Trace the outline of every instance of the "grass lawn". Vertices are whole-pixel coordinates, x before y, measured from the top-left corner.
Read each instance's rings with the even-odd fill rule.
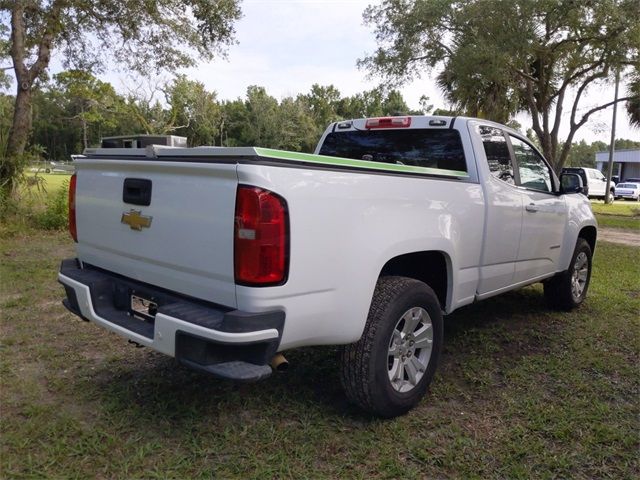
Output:
[[[635,217],[640,217],[640,203],[631,201],[621,200],[617,200],[610,204],[606,204],[602,201],[591,200],[591,203],[593,212],[602,215],[611,215]]]
[[[4,478],[158,478],[269,478],[273,477],[388,478],[636,478],[640,469],[639,455],[640,407],[640,273],[637,248],[599,243],[588,301],[577,311],[563,314],[545,309],[539,284],[465,308],[446,319],[444,356],[429,394],[416,410],[400,418],[386,421],[369,417],[348,404],[340,388],[334,347],[297,350],[286,354],[291,363],[289,371],[255,384],[233,384],[185,369],[171,359],[146,349],[137,349],[119,337],[71,315],[59,304],[64,292],[55,279],[60,259],[73,255],[72,244],[65,233],[18,229],[0,225],[0,475]]]
[[[60,173],[49,173],[51,174],[43,173],[25,172],[28,184],[33,185],[28,188],[23,186],[23,190],[28,190],[33,194],[39,193],[39,189],[34,186],[36,183],[41,186],[40,190],[48,196],[54,195],[56,191],[63,187],[64,181],[68,182],[70,178],[70,174]]]
[[[640,231],[640,217],[617,216],[611,215],[600,215],[596,214],[597,219],[599,227],[615,228],[629,230],[633,230]]]
[[[617,200],[613,203],[608,205],[601,201],[591,201],[592,209],[596,215],[599,226],[611,228],[617,228],[635,230],[640,230],[640,203],[622,200]]]

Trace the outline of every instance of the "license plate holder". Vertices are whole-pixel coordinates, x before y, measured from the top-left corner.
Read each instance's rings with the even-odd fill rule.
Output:
[[[130,315],[144,321],[153,322],[158,308],[157,303],[150,299],[145,298],[135,294],[131,294],[130,299]]]

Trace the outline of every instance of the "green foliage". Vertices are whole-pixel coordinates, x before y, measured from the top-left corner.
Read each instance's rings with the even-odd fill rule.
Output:
[[[244,140],[249,145],[265,146],[268,145],[276,145],[278,141],[278,133],[280,127],[278,123],[278,101],[273,97],[268,95],[264,87],[254,86],[250,86],[247,90],[246,100],[244,103],[246,124],[243,132]]]
[[[609,144],[601,141],[596,141],[592,143],[587,143],[584,139],[579,142],[574,142],[567,158],[566,166],[579,166],[593,168],[596,166],[595,159],[595,154],[599,152],[608,151],[609,149]],[[626,139],[615,139],[615,150],[639,148],[640,146],[640,142]]]
[[[47,197],[44,210],[37,212],[34,216],[34,225],[39,228],[50,230],[64,229],[67,225],[68,221],[68,197],[69,181],[65,180],[62,185],[52,195]]]
[[[326,86],[312,85],[310,93],[302,97],[307,103],[312,116],[316,124],[321,125],[327,125],[341,118],[337,113],[338,104],[341,98],[339,90],[333,85]]]
[[[410,111],[400,91],[375,89],[344,98],[334,86],[313,85],[309,93],[279,100],[269,94],[263,86],[249,86],[245,97],[230,101],[218,101],[215,92],[207,90],[203,84],[180,74],[164,85],[148,89],[138,88],[125,97],[116,93],[110,84],[102,82],[86,72],[68,71],[56,75],[34,93],[33,142],[42,146],[46,159],[61,160],[82,151],[85,145],[98,145],[101,136],[140,134],[173,134],[187,137],[189,145],[260,146],[295,151],[312,152],[321,135],[331,122],[346,119],[399,114],[422,114],[422,111]],[[426,111],[433,107],[425,100],[423,107]],[[7,108],[11,107],[11,97],[7,97]],[[0,141],[2,137],[2,119],[0,119]],[[160,101],[160,94],[164,95],[164,102]],[[6,119],[7,130],[11,124]]]
[[[293,151],[312,152],[316,145],[319,139],[318,130],[318,126],[309,112],[308,106],[304,100],[287,97],[280,102],[278,114],[278,140],[276,148]]]
[[[216,140],[219,136],[220,126],[222,119],[220,107],[217,101],[215,92],[208,92],[202,83],[188,80],[186,75],[178,75],[165,91],[165,97],[169,107],[168,113],[170,129],[173,134],[185,136],[189,139],[190,145],[214,145]]]
[[[595,153],[603,151],[609,148],[605,142],[597,141],[589,144],[583,140],[579,142],[574,144],[571,149],[566,164],[567,166],[580,167],[578,166],[584,167],[595,168],[596,165],[595,160]]]
[[[115,91],[109,83],[102,82],[89,73],[78,70],[71,70],[54,75],[54,84],[51,90],[53,95],[60,99],[62,108],[65,112],[68,120],[78,125],[82,132],[82,147],[85,148],[89,145],[88,128],[98,129],[103,128],[109,129],[115,125],[115,115],[121,108],[121,99],[117,96]]]
[[[71,70],[54,75],[52,81],[44,83],[41,88],[34,92],[33,101],[34,112],[32,142],[45,146],[47,157],[54,160],[68,159],[69,155],[81,152],[88,146],[97,144],[101,136],[112,135],[126,116],[124,99],[116,93],[111,84],[101,81],[89,73],[83,71]]]
[[[85,134],[88,145],[98,145],[101,136],[139,134],[173,134],[187,137],[189,145],[258,146],[295,151],[312,152],[321,135],[331,122],[347,119],[402,114],[427,114],[433,107],[425,96],[421,101],[421,111],[411,111],[399,91],[378,88],[344,97],[334,86],[313,85],[308,93],[278,100],[260,86],[249,86],[245,97],[230,101],[218,101],[215,92],[207,90],[203,84],[181,75],[155,90],[146,91],[140,88],[125,97],[116,93],[111,85],[83,72],[71,71],[56,75],[34,94],[33,141],[42,148],[34,153],[52,160],[62,160],[83,150]],[[571,165],[593,166],[595,152],[606,150],[606,144],[599,142],[590,145],[580,141],[567,161]],[[10,127],[10,114],[12,110],[12,97],[0,94],[0,112],[6,111],[6,115],[0,117],[0,149]],[[461,115],[461,111],[436,108],[433,115]],[[616,148],[632,148],[640,143],[617,139]],[[537,143],[536,135],[530,130],[527,135]],[[512,121],[510,125],[519,130],[520,126]],[[160,94],[165,96],[162,104]]]
[[[377,88],[343,99],[338,103],[336,112],[343,118],[357,118],[383,116],[392,115],[423,114],[423,111],[411,111],[399,91],[394,89],[389,89]],[[432,106],[424,103],[420,106],[427,110]]]
[[[23,154],[14,156],[10,158],[6,155],[0,157],[0,171],[6,172],[10,172],[9,175],[0,177],[0,219],[12,214],[19,210],[20,198],[10,193],[12,189],[6,188],[10,182],[15,186],[28,185],[34,186],[36,190],[40,190],[42,184],[36,179],[35,181],[26,175],[26,167],[37,162],[42,158],[42,148],[37,145],[32,145]]]
[[[614,143],[615,148],[616,150],[629,149],[636,149],[640,148],[640,141],[625,139],[616,139]],[[608,147],[608,144],[605,149],[605,151]]]
[[[222,104],[223,125],[221,129],[221,143],[226,146],[260,146],[286,150],[311,152],[319,139],[319,134],[328,125],[320,126],[319,122],[323,121],[323,117],[317,115],[307,96],[300,95],[296,98],[288,97],[280,101],[268,94],[263,87],[251,86],[247,88],[246,101],[240,99]]]
[[[13,115],[13,97],[0,93],[0,159],[6,156],[9,134],[11,126],[11,119]]]

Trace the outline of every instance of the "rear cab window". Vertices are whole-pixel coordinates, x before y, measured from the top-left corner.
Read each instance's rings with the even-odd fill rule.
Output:
[[[495,127],[483,126],[479,126],[478,130],[482,140],[485,153],[491,174],[495,177],[511,185],[516,185],[516,174],[508,147],[506,138],[501,130]]]
[[[548,193],[554,193],[554,175],[551,168],[541,155],[526,141],[502,130],[497,127],[479,125],[478,132],[482,140],[485,154],[490,172],[493,176],[508,184],[531,190]]]
[[[411,129],[355,130],[332,132],[327,135],[319,151],[319,155],[347,158],[360,160],[462,172],[468,173],[462,142],[458,131],[451,129],[434,129],[412,128]]]

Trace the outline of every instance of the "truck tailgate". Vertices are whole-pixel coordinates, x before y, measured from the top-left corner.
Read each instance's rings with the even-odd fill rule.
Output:
[[[234,215],[237,179],[235,162],[201,163],[143,160],[92,159],[77,159],[76,213],[78,236],[77,254],[81,261],[130,278],[232,308],[236,307],[233,258]],[[143,200],[136,200],[137,188],[145,190],[150,186],[150,204]],[[130,179],[126,185],[133,185],[133,192],[124,193],[126,179]]]

